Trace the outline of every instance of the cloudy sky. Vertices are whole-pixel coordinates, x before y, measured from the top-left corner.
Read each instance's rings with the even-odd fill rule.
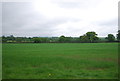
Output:
[[[44,37],[59,36],[63,35],[77,37],[84,34],[89,31],[94,31],[99,35],[97,36],[104,37],[108,35],[106,34],[112,34],[116,35],[116,34],[118,30],[118,0],[37,0],[36,1],[28,2],[2,2],[2,29],[3,35],[25,36],[29,37],[36,36]]]

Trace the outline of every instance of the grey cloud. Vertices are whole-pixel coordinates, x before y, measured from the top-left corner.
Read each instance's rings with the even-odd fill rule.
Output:
[[[115,19],[104,22],[106,21],[104,21],[99,24],[101,26],[109,26],[107,27],[112,26],[116,26],[114,27],[118,26],[118,19],[116,17]]]
[[[83,8],[95,7],[98,3],[99,5],[99,1],[91,0],[52,0],[53,3],[58,4],[58,6],[60,6],[62,8],[78,8],[85,9]],[[94,4],[94,5],[93,6],[93,4]]]
[[[36,13],[32,8],[32,7],[31,3],[16,3],[10,2],[12,3],[5,2],[4,4],[3,2],[3,7],[2,11],[3,15],[2,14],[3,21],[2,19],[3,29],[3,33],[4,35],[8,35],[12,34],[16,36],[55,36],[59,35],[64,34],[64,31],[59,33],[56,31],[58,31],[57,26],[63,24],[67,23],[68,22],[74,22],[83,21],[80,18],[68,17],[67,16],[63,18],[62,17],[48,18],[43,14],[39,13]],[[109,32],[114,33],[115,33],[116,29],[113,29],[115,25],[116,27],[117,21],[117,19],[114,19],[106,22],[104,21],[100,22],[95,22],[95,24],[98,23],[97,24],[102,27],[98,28],[96,27],[94,28],[98,34],[102,35],[103,36],[109,33]],[[82,7],[88,7],[92,5],[86,6],[90,3],[88,2],[86,3],[85,1],[77,2],[70,2],[66,0],[62,1],[58,0],[56,2],[56,0],[52,2],[63,8],[68,8],[72,9],[73,8],[77,8],[81,7],[81,9],[85,9]],[[86,33],[89,29],[90,28],[79,27],[81,28],[68,27],[68,30],[66,27],[65,35],[70,35],[71,37],[74,33],[74,35],[78,35]],[[105,27],[103,26],[107,26],[108,27],[104,30],[102,30]],[[62,29],[63,28],[59,29],[62,30]],[[87,0],[89,1],[91,0]],[[92,31],[91,29],[90,31]],[[101,29],[102,31],[100,31]],[[83,3],[85,4],[82,4]]]
[[[22,34],[28,32],[28,33],[32,32],[33,35],[34,31],[36,33],[37,31],[40,35],[40,33],[45,33],[45,31],[47,32],[51,32],[55,31],[57,25],[65,23],[69,21],[77,21],[80,19],[68,18],[59,18],[49,19],[43,16],[42,14],[34,13],[34,10],[33,12],[28,10],[29,8],[30,10],[30,2],[29,5],[28,4],[27,8],[24,8],[26,3],[22,3],[22,6],[21,3],[3,3],[3,34],[7,34],[5,33],[9,34],[10,33],[11,35],[13,31],[15,35],[16,34],[18,33],[18,35],[21,31]]]
[[[56,4],[59,4],[60,7],[65,8],[76,8],[80,7],[81,4],[80,3],[72,2],[60,2]]]
[[[12,34],[18,36],[37,36],[35,35],[40,36],[50,36],[54,35],[53,32],[56,31],[56,27],[57,25],[65,23],[69,21],[79,21],[79,19],[69,18],[57,18],[49,19],[43,16],[42,14],[38,13],[34,13],[34,11],[30,10],[32,11],[27,10],[31,8],[28,6],[31,6],[29,2],[29,4],[26,9],[25,4],[28,4],[26,3],[3,3],[3,12],[2,10],[3,16],[2,14],[3,20],[3,34],[8,35]]]

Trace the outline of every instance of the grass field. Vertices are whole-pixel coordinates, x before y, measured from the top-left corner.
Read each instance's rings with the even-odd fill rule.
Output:
[[[43,43],[39,44],[27,44],[23,43],[25,44],[3,44],[3,53],[3,79],[114,79],[118,78],[118,44],[116,43],[52,43],[48,44]]]

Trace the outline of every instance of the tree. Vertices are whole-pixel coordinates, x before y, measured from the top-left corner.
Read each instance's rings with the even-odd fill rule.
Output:
[[[21,43],[23,41],[23,37],[16,37],[16,42]]]
[[[49,42],[51,43],[55,43],[59,42],[59,37],[51,37],[53,38],[49,38]]]
[[[12,35],[8,36],[7,36],[4,38],[8,41],[5,42],[15,42],[15,37]]]
[[[119,42],[120,40],[120,30],[118,30],[117,39]]]
[[[94,32],[87,32],[86,35],[88,38],[90,42],[96,42],[94,41],[98,40],[97,34]]]
[[[34,43],[41,43],[41,42],[40,38],[36,37],[34,38],[33,39]]]
[[[47,38],[41,38],[40,37],[41,43],[45,43],[49,42],[49,39]]]
[[[110,42],[114,42],[115,40],[115,38],[113,34],[108,34],[108,37],[105,38]]]
[[[100,38],[98,38],[96,33],[94,32],[88,32],[82,36],[80,36],[80,41],[83,42],[92,42],[90,43],[95,42]]]
[[[7,42],[7,39],[3,34],[2,38],[2,42]]]
[[[65,41],[65,36],[63,35],[59,37],[59,41],[60,43],[64,43]]]
[[[33,39],[34,43],[48,43],[49,41],[49,39],[48,38],[38,37],[34,37]]]
[[[86,35],[85,33],[83,36],[80,36],[80,42],[89,42],[89,40],[87,36]]]
[[[65,37],[65,42],[67,42],[71,43],[73,38],[71,37]]]

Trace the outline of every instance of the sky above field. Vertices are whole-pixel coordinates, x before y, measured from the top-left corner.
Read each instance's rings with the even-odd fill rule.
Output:
[[[36,0],[29,2],[3,2],[2,5],[2,29],[3,35],[25,36],[29,37],[36,36],[44,37],[59,36],[63,35],[68,36],[77,37],[82,35],[89,31],[94,31],[99,35],[97,36],[104,37],[108,35],[106,34],[114,34],[116,37],[116,34],[118,30],[118,0],[37,0],[39,1]]]

